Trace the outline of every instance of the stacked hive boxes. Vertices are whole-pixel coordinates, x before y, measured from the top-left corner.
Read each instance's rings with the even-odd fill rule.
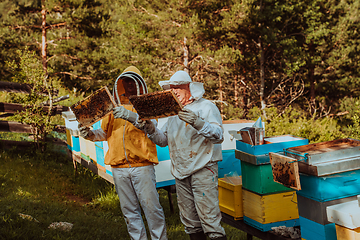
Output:
[[[336,224],[336,235],[338,240],[360,240],[360,195],[358,195],[357,200],[355,200],[338,204],[327,207],[327,217],[329,221]]]
[[[301,233],[303,239],[310,240],[336,240],[336,233],[335,224],[327,220],[326,207],[356,199],[356,194],[359,194],[360,186],[355,186],[359,184],[358,180],[354,181],[355,178],[360,179],[360,171],[355,171],[353,172],[348,172],[336,174],[333,174],[322,177],[313,176],[300,173],[300,181],[302,189],[297,192],[298,196],[298,202]]]
[[[270,231],[272,227],[283,226],[291,227],[299,225],[298,218],[297,199],[296,192],[293,190],[273,181],[272,170],[269,157],[269,152],[277,152],[291,146],[300,146],[308,143],[307,139],[296,137],[289,135],[283,135],[285,136],[265,137],[265,144],[261,145],[251,145],[239,140],[236,143],[236,150],[235,155],[241,162],[243,190],[242,189],[243,198],[244,222],[263,231]]]
[[[62,115],[65,121],[66,130],[67,142],[68,148],[74,153],[80,153],[79,133],[78,130],[78,123],[76,119],[74,114],[70,111],[65,111],[67,112],[63,112]]]
[[[287,148],[284,152],[289,162],[293,162],[297,161],[299,163],[300,181],[301,189],[297,191],[298,199],[299,216],[301,233],[302,238],[308,240],[337,240],[335,223],[328,220],[326,209],[334,205],[345,203],[356,199],[356,195],[360,194],[360,169],[360,150],[359,152],[360,141],[349,139],[341,139],[332,141]]]

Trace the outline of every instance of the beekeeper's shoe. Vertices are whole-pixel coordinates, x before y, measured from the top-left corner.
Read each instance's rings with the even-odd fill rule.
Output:
[[[191,234],[189,234],[190,238],[190,240],[207,240],[207,237],[203,231],[199,232],[198,232]]]

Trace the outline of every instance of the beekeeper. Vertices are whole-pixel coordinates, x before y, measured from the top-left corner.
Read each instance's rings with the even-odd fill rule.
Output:
[[[105,158],[105,164],[110,165],[111,167],[116,190],[119,197],[121,209],[124,216],[130,238],[136,240],[140,240],[147,239],[146,231],[141,213],[141,206],[146,218],[152,240],[159,239],[163,240],[167,239],[165,219],[162,207],[159,202],[159,197],[155,185],[156,183],[154,165],[158,164],[156,145],[143,133],[144,122],[139,123],[138,119],[138,115],[129,101],[130,95],[138,95],[147,93],[147,86],[141,75],[140,71],[135,67],[132,66],[125,69],[115,82],[113,90],[113,95],[115,100],[119,106],[113,109],[113,113],[109,115],[102,120],[101,128],[96,130],[90,130],[89,128],[79,127],[80,135],[86,139],[94,141],[107,141],[109,148]],[[152,124],[156,125],[156,120]]]
[[[164,90],[168,89],[172,89],[183,105],[183,110],[176,116],[171,116],[162,128],[158,129],[152,122],[148,121],[145,125],[145,129],[150,139],[155,143],[162,147],[168,145],[171,159],[171,172],[176,181],[176,189],[181,221],[185,227],[185,232],[189,235],[191,240],[206,240],[206,234],[210,239],[225,240],[226,236],[225,232],[221,225],[221,213],[219,208],[218,191],[218,166],[217,162],[222,160],[222,150],[221,145],[223,138],[222,118],[216,105],[210,101],[202,98],[205,91],[202,83],[192,82],[191,78],[187,72],[183,71],[178,71],[167,81],[160,81],[159,84]]]

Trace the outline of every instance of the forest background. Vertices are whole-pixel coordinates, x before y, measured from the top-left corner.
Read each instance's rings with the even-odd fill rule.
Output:
[[[4,81],[35,84],[39,82],[50,88],[59,90],[60,94],[70,94],[70,98],[58,104],[70,106],[103,86],[108,86],[111,90],[115,80],[126,67],[133,65],[139,68],[148,86],[150,92],[160,90],[158,82],[169,78],[178,70],[188,71],[194,81],[203,82],[206,90],[205,97],[218,105],[224,120],[243,119],[257,119],[260,115],[266,123],[266,135],[290,134],[308,138],[312,143],[346,137],[360,138],[359,115],[358,108],[360,103],[359,66],[360,38],[358,32],[360,24],[360,2],[355,0],[244,0],[240,1],[222,0],[195,1],[175,0],[161,1],[127,0],[1,0],[0,5],[0,81]],[[15,94],[6,94],[3,98],[7,102],[28,104],[32,99],[19,97]],[[50,100],[53,96],[41,100]]]

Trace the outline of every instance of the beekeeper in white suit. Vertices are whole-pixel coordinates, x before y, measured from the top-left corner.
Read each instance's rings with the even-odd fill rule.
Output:
[[[130,66],[124,70],[115,82],[113,93],[114,99],[120,106],[114,108],[114,112],[103,119],[100,129],[92,130],[83,126],[79,128],[81,136],[89,140],[96,141],[107,141],[109,146],[108,152],[105,157],[105,164],[111,165],[112,172],[116,190],[119,197],[121,209],[124,216],[130,238],[133,240],[147,240],[147,235],[141,213],[141,208],[143,209],[147,222],[152,240],[167,240],[167,236],[165,218],[156,188],[156,182],[154,165],[158,164],[156,145],[143,133],[144,123],[139,121],[138,115],[129,101],[130,95],[138,95],[147,93],[147,88],[139,70],[135,66]],[[152,123],[156,124],[155,119]]]
[[[176,95],[184,106],[183,110],[176,116],[171,116],[162,128],[158,129],[152,122],[148,121],[145,126],[145,130],[151,140],[159,146],[163,147],[168,145],[171,159],[171,172],[176,181],[176,189],[181,221],[185,227],[185,232],[189,235],[191,240],[206,240],[206,234],[210,239],[225,240],[226,236],[225,232],[221,225],[221,213],[219,208],[218,191],[218,166],[217,162],[222,160],[222,150],[221,145],[223,138],[222,118],[216,105],[202,97],[205,91],[202,83],[192,82],[191,78],[187,72],[183,71],[178,71],[167,81],[160,81],[159,84],[164,90],[169,89],[173,89]]]

